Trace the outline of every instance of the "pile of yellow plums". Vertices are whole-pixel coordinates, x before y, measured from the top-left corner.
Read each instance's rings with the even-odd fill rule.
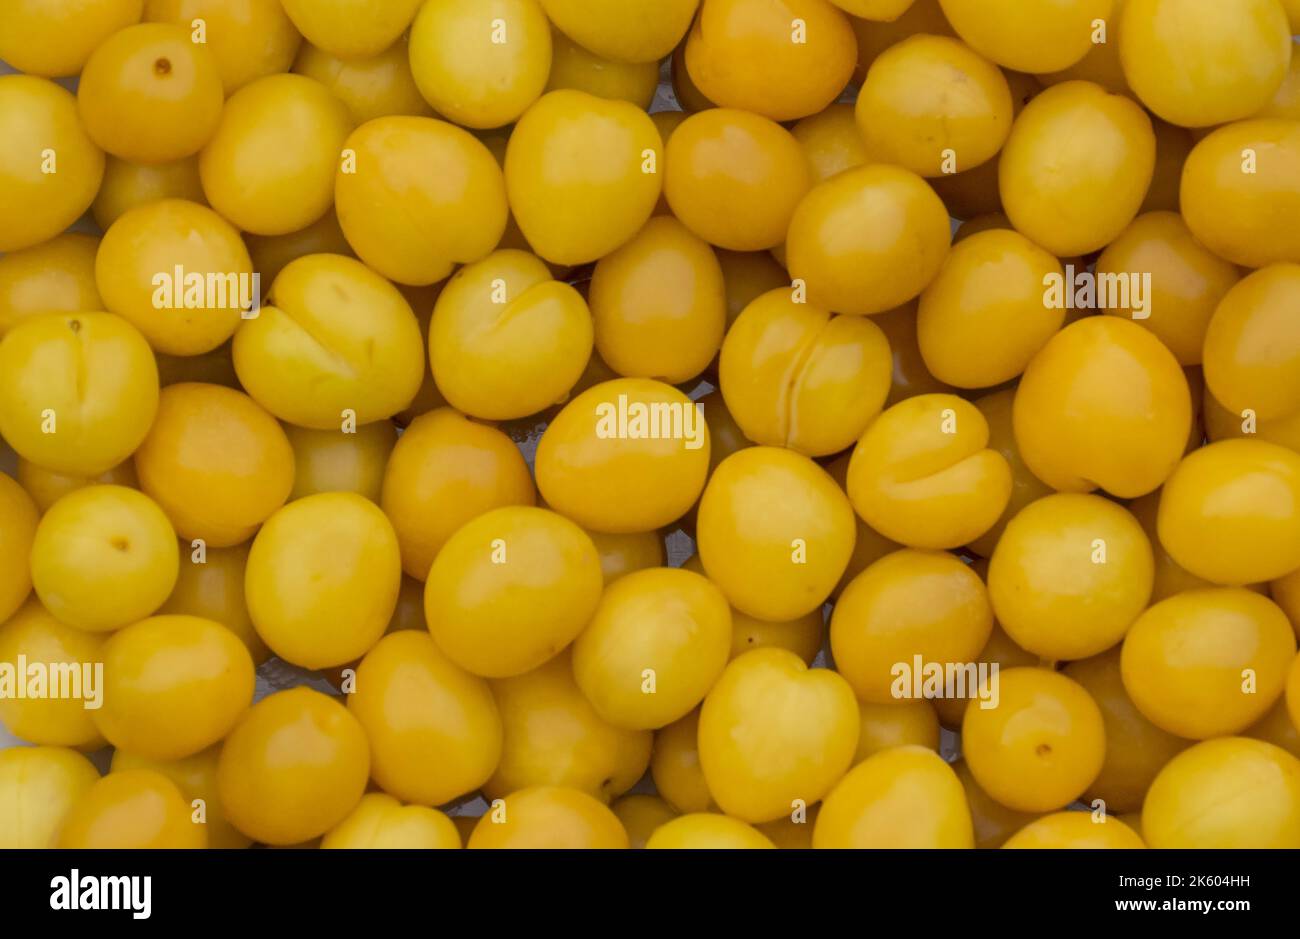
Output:
[[[0,664],[0,847],[651,848],[1300,848],[1300,56],[1300,0],[7,0],[0,12]]]

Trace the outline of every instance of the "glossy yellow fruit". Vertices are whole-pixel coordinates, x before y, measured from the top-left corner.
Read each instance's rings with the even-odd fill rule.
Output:
[[[1300,304],[1300,264],[1278,264],[1257,271],[1227,291],[1209,323],[1205,338],[1204,371],[1207,385],[1216,399],[1235,412],[1252,411],[1260,421],[1287,420],[1300,416],[1300,322],[1285,313]]]
[[[130,162],[113,157],[108,158],[102,185],[91,208],[95,219],[101,230],[107,232],[114,222],[131,209],[166,199],[178,199],[206,206],[206,200],[200,180],[197,157],[191,156],[170,162],[151,164]],[[82,309],[99,308],[82,306]]]
[[[1230,737],[1198,743],[1171,761],[1154,781],[1142,811],[1142,833],[1151,848],[1300,848],[1300,761],[1276,746],[1259,741]]]
[[[686,42],[677,46],[670,59],[670,69],[671,81],[674,97],[685,113],[692,114],[718,106],[700,91],[692,79],[686,63]]]
[[[60,234],[90,207],[104,174],[105,155],[85,131],[77,112],[76,101],[69,92],[45,79],[22,75],[0,75],[0,251],[12,251],[40,244]]]
[[[258,79],[244,86],[227,100],[217,131],[200,155],[199,164],[204,191],[211,206],[240,230],[260,235],[280,235],[301,230],[322,217],[333,204],[335,171],[341,164],[345,141],[353,125],[347,106],[323,85],[302,75],[278,74]]]
[[[419,389],[425,363],[419,323],[399,290],[360,262],[339,256],[318,254],[301,258],[285,267],[274,283],[267,304],[255,319],[246,321],[235,338],[233,353],[238,378],[252,397],[276,417],[300,426],[324,430],[366,424],[395,415],[410,403]]]
[[[552,37],[552,61],[545,91],[571,89],[585,92],[601,98],[626,101],[642,109],[649,109],[658,87],[660,70],[658,61],[639,63],[623,63],[603,57],[579,45],[556,29]]]
[[[95,679],[94,664],[102,661],[103,637],[68,626],[56,619],[33,597],[0,626],[0,662],[10,663],[16,671],[20,656],[25,658],[29,670],[39,666],[48,676],[62,675],[67,693],[62,697],[21,697],[7,695],[0,699],[0,722],[13,735],[26,742],[39,745],[64,746],[91,751],[103,746],[104,740],[92,720],[96,702],[102,705],[102,685]]]
[[[247,564],[245,588],[249,611],[259,635],[276,654],[287,661],[306,668],[319,668],[347,663],[361,656],[383,635],[395,609],[401,578],[400,556],[397,538],[389,520],[374,503],[355,493],[324,493],[300,499],[279,510],[265,522],[253,543]]]
[[[1045,86],[1073,80],[1083,80],[1096,83],[1115,93],[1132,94],[1124,72],[1120,54],[1119,29],[1126,0],[1114,0],[1110,11],[1106,16],[1094,20],[1089,24],[1091,45],[1087,53],[1075,63],[1063,69],[1032,76]]]
[[[646,844],[647,849],[693,850],[771,849],[777,846],[757,829],[737,818],[713,813],[696,813],[679,817],[662,825],[651,835]]]
[[[629,847],[628,835],[614,813],[594,797],[574,789],[552,786],[538,786],[520,790],[494,802],[475,827],[466,846],[473,849],[625,849]]]
[[[65,474],[43,468],[19,457],[16,476],[20,484],[32,498],[40,512],[44,512],[60,498],[70,492],[96,484],[122,485],[131,488],[139,488],[133,461],[128,460],[96,476],[90,477]]]
[[[192,41],[189,29],[168,23],[140,23],[113,34],[91,54],[81,74],[77,93],[79,114],[90,138],[102,149],[122,159],[145,163],[164,163],[196,154],[212,137],[221,118],[224,96],[216,61],[205,45]]]
[[[999,186],[1006,213],[1019,231],[1059,257],[1081,256],[1106,246],[1127,227],[1141,207],[1153,177],[1157,142],[1148,116],[1130,98],[1112,94],[1091,82],[1069,82],[1049,88],[1029,103],[1014,125],[999,164]]]
[[[291,499],[326,492],[354,492],[374,502],[379,503],[386,465],[398,439],[397,428],[390,421],[380,421],[360,427],[353,432],[338,430],[314,430],[285,425],[285,432],[293,451],[296,469]]]
[[[828,669],[810,669],[794,654],[784,649],[761,649],[744,654],[729,665],[708,694],[702,707],[698,733],[699,757],[708,787],[725,813],[750,822],[770,822],[821,800],[851,766],[858,741],[859,717],[851,686],[841,677]]]
[[[676,388],[650,379],[619,379],[598,384],[571,399],[548,426],[539,443],[536,458],[537,483],[546,504],[592,531],[620,534],[643,532],[660,528],[682,517],[700,497],[709,468],[710,448],[708,428],[695,405]]]
[[[559,653],[584,629],[596,608],[603,585],[599,558],[590,539],[577,525],[552,511],[531,507],[503,507],[484,513],[458,529],[444,544],[429,571],[424,608],[430,632],[442,651],[462,668],[484,677],[505,678],[531,671]]]
[[[631,788],[644,775],[649,763],[653,738],[649,731],[619,728],[605,721],[576,684],[570,653],[564,652],[529,673],[491,682],[492,695],[501,714],[504,735],[500,760],[491,778],[482,786],[487,799],[500,798],[527,786],[550,785],[579,789],[607,803]]]
[[[1084,793],[1099,775],[1105,758],[1105,732],[1101,711],[1085,689],[1070,678],[1044,668],[1012,668],[989,678],[997,683],[996,707],[969,706],[962,723],[963,754],[975,779],[990,796],[1007,807],[1024,812],[1048,812],[1061,809]]]
[[[733,608],[731,612],[732,623],[731,660],[755,649],[773,647],[792,652],[810,666],[824,645],[826,631],[822,607],[814,609],[801,617],[785,622],[758,619]],[[703,565],[697,554],[691,556],[682,566],[688,570],[704,575]]]
[[[917,35],[898,43],[877,57],[869,70],[856,103],[856,116],[869,154],[874,160],[897,164],[925,177],[939,176],[969,169],[991,160],[1002,147],[1011,131],[1013,112],[1011,89],[1000,69],[960,41],[943,36]]]
[[[347,241],[338,222],[336,213],[332,210],[304,229],[284,235],[274,236],[245,235],[245,241],[255,268],[260,273],[263,292],[267,292],[281,271],[291,262],[308,255],[319,254],[332,254],[355,258],[355,253]]]
[[[1068,811],[1045,816],[1021,829],[1004,843],[1003,847],[1013,849],[1138,849],[1146,847],[1138,833],[1117,818],[1103,815],[1099,818],[1089,811]]]
[[[1300,568],[1300,454],[1257,438],[1219,441],[1188,455],[1166,483],[1161,499],[1158,524],[1160,541],[1173,559],[1186,570],[1213,583],[1237,586],[1271,580]]]
[[[859,702],[860,729],[854,760],[854,765],[879,752],[902,746],[917,745],[938,752],[941,738],[941,727],[934,705],[926,700],[910,700],[879,704]]]
[[[310,43],[341,58],[356,58],[376,54],[388,47],[410,26],[421,0],[389,0],[378,7],[366,0],[282,0],[285,11],[297,29]]]
[[[141,620],[115,633],[103,647],[104,675],[104,706],[92,713],[96,725],[114,747],[148,758],[170,760],[191,756],[223,739],[253,701],[254,666],[246,646],[234,633],[214,621],[187,616],[163,615]]]
[[[0,342],[0,434],[19,455],[47,470],[91,477],[117,466],[135,450],[147,434],[158,407],[158,375],[154,357],[144,337],[127,322],[107,313],[38,315],[11,329]]]
[[[1121,648],[1115,648],[1101,655],[1067,664],[1062,673],[1083,686],[1101,710],[1105,729],[1106,753],[1101,772],[1084,793],[1083,801],[1088,804],[1101,799],[1108,814],[1135,812],[1139,810],[1152,781],[1166,763],[1188,746],[1188,742],[1155,726],[1138,709],[1124,687],[1121,670]]]
[[[595,329],[595,346],[602,359],[618,374],[632,378],[651,378],[678,385],[700,374],[718,354],[726,324],[726,300],[722,270],[710,246],[672,217],[655,217],[627,243],[597,262],[588,295]]]
[[[460,834],[451,818],[436,809],[414,805],[402,805],[397,799],[382,793],[367,793],[353,811],[323,837],[320,847],[325,849],[458,849],[462,847]]]
[[[905,746],[879,752],[852,769],[827,796],[818,815],[813,834],[813,848],[972,848],[975,844],[970,812],[961,782],[951,768],[934,752],[921,746]]]
[[[1283,611],[1270,600],[1249,590],[1233,589],[1189,590],[1154,605],[1136,621],[1125,640],[1121,660],[1124,686],[1136,707],[1155,725],[1182,738],[1201,739],[1240,733],[1262,717],[1282,695],[1288,670],[1295,655],[1296,637]]]
[[[57,502],[41,519],[31,549],[32,580],[36,593],[50,612],[68,625],[94,632],[111,631],[145,617],[157,610],[170,594],[178,576],[179,556],[175,532],[160,506],[140,492],[119,486],[97,485],[75,491]]]
[[[830,626],[831,650],[838,670],[848,680],[860,700],[878,705],[915,697],[929,667],[975,662],[992,629],[993,620],[987,592],[979,576],[958,558],[950,554],[906,549],[884,556],[847,585],[833,611]],[[942,697],[956,693],[945,677]]]
[[[900,15],[887,21],[861,15],[851,10],[851,22],[858,44],[858,63],[853,79],[860,84],[874,61],[882,52],[903,40],[919,33],[946,36],[956,36],[937,0],[913,0]],[[847,9],[851,5],[876,4],[876,0],[846,0],[842,5]],[[887,4],[892,0],[881,0]]]
[[[573,645],[573,672],[577,683],[602,718],[616,726],[637,729],[661,728],[685,716],[701,702],[728,662],[732,640],[731,614],[723,593],[703,576],[688,570],[657,568],[631,573],[607,588],[591,620]]]
[[[11,747],[0,752],[0,849],[43,849],[52,847],[67,815],[99,778],[99,772],[87,758],[74,751],[58,747]]]
[[[1042,659],[1017,646],[995,620],[988,640],[975,660],[976,671],[974,676],[967,670],[962,682],[953,681],[953,687],[945,689],[947,696],[933,699],[932,703],[939,716],[941,726],[959,732],[966,709],[975,701],[986,701],[995,705],[994,688],[981,688],[978,678],[980,665],[984,667],[990,676],[995,665],[1001,671],[1017,667],[1043,665]],[[987,574],[987,562],[977,562],[971,566],[977,574]]]
[[[1150,541],[1155,559],[1155,578],[1151,600],[1152,604],[1180,592],[1214,586],[1209,582],[1189,572],[1176,562],[1160,542],[1158,534],[1158,512],[1162,491],[1158,490],[1128,504],[1129,508],[1142,525]]]
[[[574,41],[597,54],[619,62],[636,63],[655,62],[667,56],[684,36],[701,0],[541,0],[541,5],[552,22]]]
[[[943,12],[959,36],[981,54],[1007,68],[1030,73],[1054,72],[1071,66],[1088,54],[1092,46],[1095,20],[1106,20],[1112,11],[1113,0],[939,0]]]
[[[436,555],[448,538],[462,525],[486,511],[508,505],[534,505],[536,495],[526,462],[511,440],[499,430],[469,420],[449,408],[441,408],[416,418],[399,439],[385,470],[380,502],[398,534],[404,572],[419,580],[425,580]]]
[[[885,406],[891,406],[906,398],[928,393],[945,393],[954,390],[931,375],[920,352],[917,331],[917,303],[911,302],[873,317],[873,321],[884,331],[889,341],[893,360],[893,381]]]
[[[819,113],[802,119],[790,130],[802,148],[811,169],[813,184],[820,183],[839,173],[870,162],[865,142],[856,120],[853,104],[835,103]]]
[[[293,64],[293,71],[320,82],[347,106],[354,123],[358,125],[377,118],[398,115],[432,117],[433,110],[421,94],[412,72],[407,42],[400,39],[378,55],[357,59],[340,59],[309,44],[303,46]]]
[[[500,127],[516,120],[543,93],[551,67],[553,50],[550,27],[537,0],[491,0],[485,4],[473,0],[433,0],[422,5],[412,25],[409,43],[410,70],[424,99],[445,118],[466,127],[483,129]]]
[[[428,806],[444,804],[481,787],[494,772],[502,753],[502,720],[488,683],[451,662],[424,631],[400,630],[384,637],[368,652],[356,670],[355,689],[348,697],[348,709],[365,731],[370,744],[371,774],[384,791],[404,801]]]
[[[213,547],[227,547],[245,542],[288,498],[294,482],[294,453],[280,424],[247,395],[216,385],[185,383],[169,386],[161,395],[158,414],[150,433],[134,457],[142,490],[161,506],[183,540],[201,539]]]
[[[1011,495],[1006,508],[1000,518],[990,529],[969,544],[970,551],[983,558],[990,558],[1008,523],[1024,508],[1036,500],[1050,494],[1053,490],[1034,475],[1025,465],[1015,438],[1013,417],[1015,388],[1009,388],[983,396],[972,401],[987,421],[989,429],[988,448],[1001,454],[1010,468],[1012,477]]]
[[[9,475],[0,473],[0,623],[4,622],[20,608],[31,592],[30,557],[39,519],[38,506],[22,487]]]
[[[356,130],[343,145],[347,153],[355,155],[355,164],[340,161],[335,184],[336,209],[342,230],[360,258],[377,272],[402,284],[429,285],[447,278],[457,264],[477,261],[493,251],[505,230],[508,209],[502,171],[489,150],[468,132],[443,121],[423,117],[391,116],[370,121]],[[429,173],[429,166],[440,167],[437,173]]]
[[[1174,354],[1181,366],[1200,365],[1206,332],[1218,304],[1239,280],[1238,269],[1210,252],[1195,239],[1180,216],[1176,212],[1160,211],[1141,215],[1105,249],[1095,266],[1099,285],[1106,276],[1150,275],[1150,288],[1140,303],[1130,293],[1129,302],[1104,309],[1105,314],[1133,319],[1156,335]]]
[[[89,234],[65,233],[41,244],[0,256],[0,337],[23,318],[44,313],[72,313],[104,309],[95,284],[94,266],[99,240]]]
[[[943,382],[963,389],[992,387],[1019,376],[1037,352],[1061,328],[1066,316],[1065,310],[1044,305],[1044,284],[1063,274],[1061,262],[1016,231],[992,230],[972,235],[954,247],[936,277],[920,297],[917,322],[919,348],[930,373]]]
[[[1261,118],[1279,118],[1293,120],[1300,119],[1300,56],[1293,41],[1290,65],[1285,78],[1271,98],[1268,104],[1253,116]]]
[[[1011,470],[1004,456],[989,448],[988,422],[974,405],[952,395],[927,394],[907,399],[890,408],[868,427],[856,447],[848,469],[847,491],[857,513],[876,531],[892,540],[912,547],[942,549],[959,547],[983,535],[1002,515],[1012,492]]]
[[[705,418],[710,434],[710,473],[725,459],[739,450],[753,446],[753,442],[746,437],[727,408],[721,391],[714,391],[700,397],[696,403],[703,405]]]
[[[1119,27],[1120,51],[1126,78],[1139,99],[1154,113],[1174,124],[1190,127],[1208,127],[1249,117],[1265,106],[1285,77],[1292,53],[1292,32],[1285,12],[1278,0],[1248,0],[1230,7],[1212,0],[1128,0]]]
[[[538,255],[555,264],[578,265],[599,259],[628,241],[650,218],[661,192],[663,145],[653,121],[641,110],[628,102],[604,100],[579,91],[561,90],[545,94],[521,117],[511,135],[505,161],[505,177],[510,206],[524,236]]]
[[[751,447],[738,451],[717,466],[700,502],[697,526],[698,551],[705,570],[736,610],[766,621],[791,621],[820,608],[840,579],[852,553],[856,529],[850,503],[833,479],[811,459],[783,448]]]
[[[279,0],[145,0],[145,17],[146,21],[174,23],[196,31],[195,19],[203,22],[202,32],[192,32],[193,37],[200,35],[213,56],[227,97],[251,81],[266,75],[288,71],[302,40]]]
[[[982,790],[974,779],[965,760],[959,760],[952,765],[962,783],[969,807],[975,835],[975,846],[979,848],[1000,848],[1010,836],[1038,817],[1034,814],[1017,812],[998,803]]]
[[[891,385],[892,365],[889,343],[879,326],[865,318],[836,316],[809,304],[796,302],[789,287],[769,291],[749,305],[733,324],[723,344],[719,368],[721,388],[729,410],[747,438],[764,445],[785,446],[815,458],[841,452],[853,444],[882,409]]]
[[[434,308],[429,340],[430,361],[438,389],[455,408],[481,419],[508,420],[535,414],[564,398],[579,380],[593,351],[593,317],[581,295],[571,285],[555,280],[544,262],[522,250],[502,250],[459,270],[442,291]]]
[[[222,805],[233,826],[253,840],[271,845],[293,845],[321,836],[348,816],[362,798],[371,767],[366,734],[358,720],[338,701],[302,686],[270,695],[250,708],[225,741],[218,764],[218,788]]]
[[[691,78],[705,97],[723,107],[747,110],[777,121],[795,120],[822,111],[843,92],[853,73],[857,53],[856,40],[847,15],[826,0],[705,0],[686,41],[685,61]]]
[[[57,847],[64,849],[200,849],[208,847],[208,835],[204,825],[195,821],[194,810],[175,784],[164,775],[149,769],[132,769],[112,773],[94,782],[67,814],[57,837]]]
[[[245,595],[245,573],[250,546],[246,544],[228,548],[203,547],[201,551],[191,544],[182,544],[182,551],[190,551],[181,560],[179,577],[171,595],[158,611],[159,614],[185,615],[216,621],[234,633],[247,647],[255,665],[260,665],[272,656],[270,651],[257,633],[248,610]]]
[[[680,813],[701,813],[717,808],[701,768],[698,746],[698,731],[700,710],[696,709],[686,716],[656,732],[650,767],[656,790],[673,807]]]
[[[1075,660],[1098,654],[1119,643],[1135,619],[1146,609],[1154,584],[1154,558],[1150,543],[1138,520],[1121,506],[1097,495],[1063,493],[1050,495],[1030,504],[1009,522],[992,556],[988,571],[989,596],[999,623],[1019,646],[1047,660]]]
[[[1088,492],[1098,488],[1121,498],[1135,498],[1155,490],[1171,475],[1185,450],[1192,419],[1192,403],[1187,381],[1173,354],[1151,333],[1129,320],[1095,315],[1073,323],[1054,336],[1028,366],[1016,393],[1013,415],[1015,435],[1024,464],[1037,476],[1058,491]]]
[[[777,123],[752,112],[728,108],[712,108],[689,117],[673,133],[667,144],[664,193],[674,215],[699,236],[714,245],[734,251],[762,251],[782,244],[797,206],[812,185],[811,170],[797,140]]]
[[[50,78],[73,76],[80,72],[93,51],[113,34],[140,21],[144,0],[15,0],[6,5],[4,21],[0,23],[0,59],[19,71],[32,75]]]
[[[1292,120],[1247,120],[1221,127],[1200,141],[1187,158],[1181,185],[1181,202],[1184,218],[1193,235],[1215,254],[1231,262],[1250,267],[1261,267],[1278,261],[1300,262],[1300,173],[1300,124]]]
[[[735,610],[731,611],[733,624],[731,658],[735,659],[746,652],[761,648],[774,647],[792,652],[810,666],[824,645],[826,632],[822,609],[816,609],[802,617],[788,622],[772,622],[758,619]]]
[[[678,817],[678,813],[662,799],[657,796],[645,794],[630,794],[616,800],[609,806],[627,831],[629,839],[629,847],[633,849],[642,849],[646,847],[648,839],[659,827]]]
[[[96,258],[96,283],[108,309],[137,326],[157,352],[181,356],[200,355],[218,347],[231,337],[244,319],[252,315],[261,298],[254,289],[252,262],[237,230],[209,208],[180,199],[165,199],[140,206],[124,213],[106,232]]]
[[[886,165],[869,165],[846,171],[816,186],[801,202],[790,224],[787,247],[790,274],[806,284],[808,301],[833,312],[848,314],[875,314],[890,310],[918,296],[937,274],[949,249],[951,230],[947,209],[925,180],[906,170]]]
[[[226,816],[218,792],[217,775],[221,746],[218,744],[191,756],[176,760],[162,760],[143,757],[120,749],[114,751],[110,772],[115,773],[131,770],[150,770],[168,778],[180,791],[186,802],[197,810],[196,801],[202,800],[203,825],[207,828],[209,847],[225,849],[243,849],[250,846],[252,839],[235,829]],[[199,818],[196,810],[194,818]]]
[[[665,553],[663,541],[658,532],[645,532],[622,535],[587,532],[599,554],[605,586],[635,571],[665,566]]]

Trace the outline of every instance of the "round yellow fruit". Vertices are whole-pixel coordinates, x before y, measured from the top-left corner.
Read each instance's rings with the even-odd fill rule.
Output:
[[[280,509],[263,524],[250,550],[245,578],[248,609],[258,633],[270,649],[288,662],[312,669],[344,664],[360,657],[383,636],[395,608],[401,581],[401,563],[397,537],[389,520],[374,503],[355,493],[324,493],[297,500]]]
[[[477,261],[489,254],[505,233],[508,210],[505,186],[500,167],[487,147],[465,130],[434,118],[399,116],[377,118],[358,127],[342,145],[349,158],[339,162],[333,193],[339,222],[349,244],[373,270],[401,284],[425,286],[448,278],[456,265]]]
[[[85,131],[77,112],[76,100],[65,89],[45,79],[22,75],[0,75],[0,251],[13,251],[39,244],[60,234],[90,208],[104,175],[105,155]]]
[[[1199,743],[1173,759],[1153,782],[1142,810],[1142,833],[1149,847],[1160,849],[1199,848],[1300,848],[1300,760],[1280,748],[1264,742],[1232,736]]]
[[[827,795],[818,814],[813,834],[813,848],[974,848],[974,835],[970,811],[962,784],[952,769],[935,752],[920,746],[902,746],[877,753],[856,766]]]
[[[1140,712],[1159,728],[1185,738],[1198,739],[1241,733],[1265,714],[1284,692],[1287,674],[1296,653],[1296,636],[1281,608],[1265,597],[1242,588],[1192,590],[1180,593],[1153,606],[1136,621],[1125,638],[1121,662],[1124,687]]]
[[[1133,622],[1146,609],[1154,585],[1154,557],[1150,543],[1138,520],[1118,504],[1095,495],[1061,493],[1047,496],[1023,508],[1008,524],[990,560],[988,572],[989,596],[999,623],[1019,646],[1047,660],[1076,660],[1101,653],[1120,642]]]
[[[702,707],[698,733],[700,762],[709,790],[725,813],[750,822],[772,821],[822,800],[853,763],[859,732],[858,707],[849,683],[829,669],[810,669],[794,654],[784,649],[759,649],[742,655],[727,666],[709,692]]]
[[[616,726],[637,729],[657,729],[680,719],[697,706],[721,674],[730,656],[732,629],[730,609],[721,591],[703,576],[685,569],[655,568],[629,574],[606,589],[590,621],[573,644],[573,672],[578,685],[602,718]]]
[[[524,506],[499,508],[478,516],[456,531],[442,547],[432,565],[426,586],[425,609],[429,630],[442,652],[459,665],[474,674],[492,678],[505,678],[533,670],[563,650],[582,631],[594,613],[604,585],[599,559],[591,539],[576,524],[550,510]]]
[[[821,607],[846,569],[854,546],[855,526],[851,504],[833,479],[811,459],[780,447],[751,447],[737,451],[717,466],[700,502],[697,525],[698,552],[705,571],[735,609],[761,620],[792,621]]]
[[[150,615],[169,597],[179,573],[179,552],[175,530],[158,504],[136,490],[110,485],[95,485],[75,491],[57,502],[41,519],[31,549],[32,582],[37,595],[54,616],[71,626],[93,632],[109,632]]]

